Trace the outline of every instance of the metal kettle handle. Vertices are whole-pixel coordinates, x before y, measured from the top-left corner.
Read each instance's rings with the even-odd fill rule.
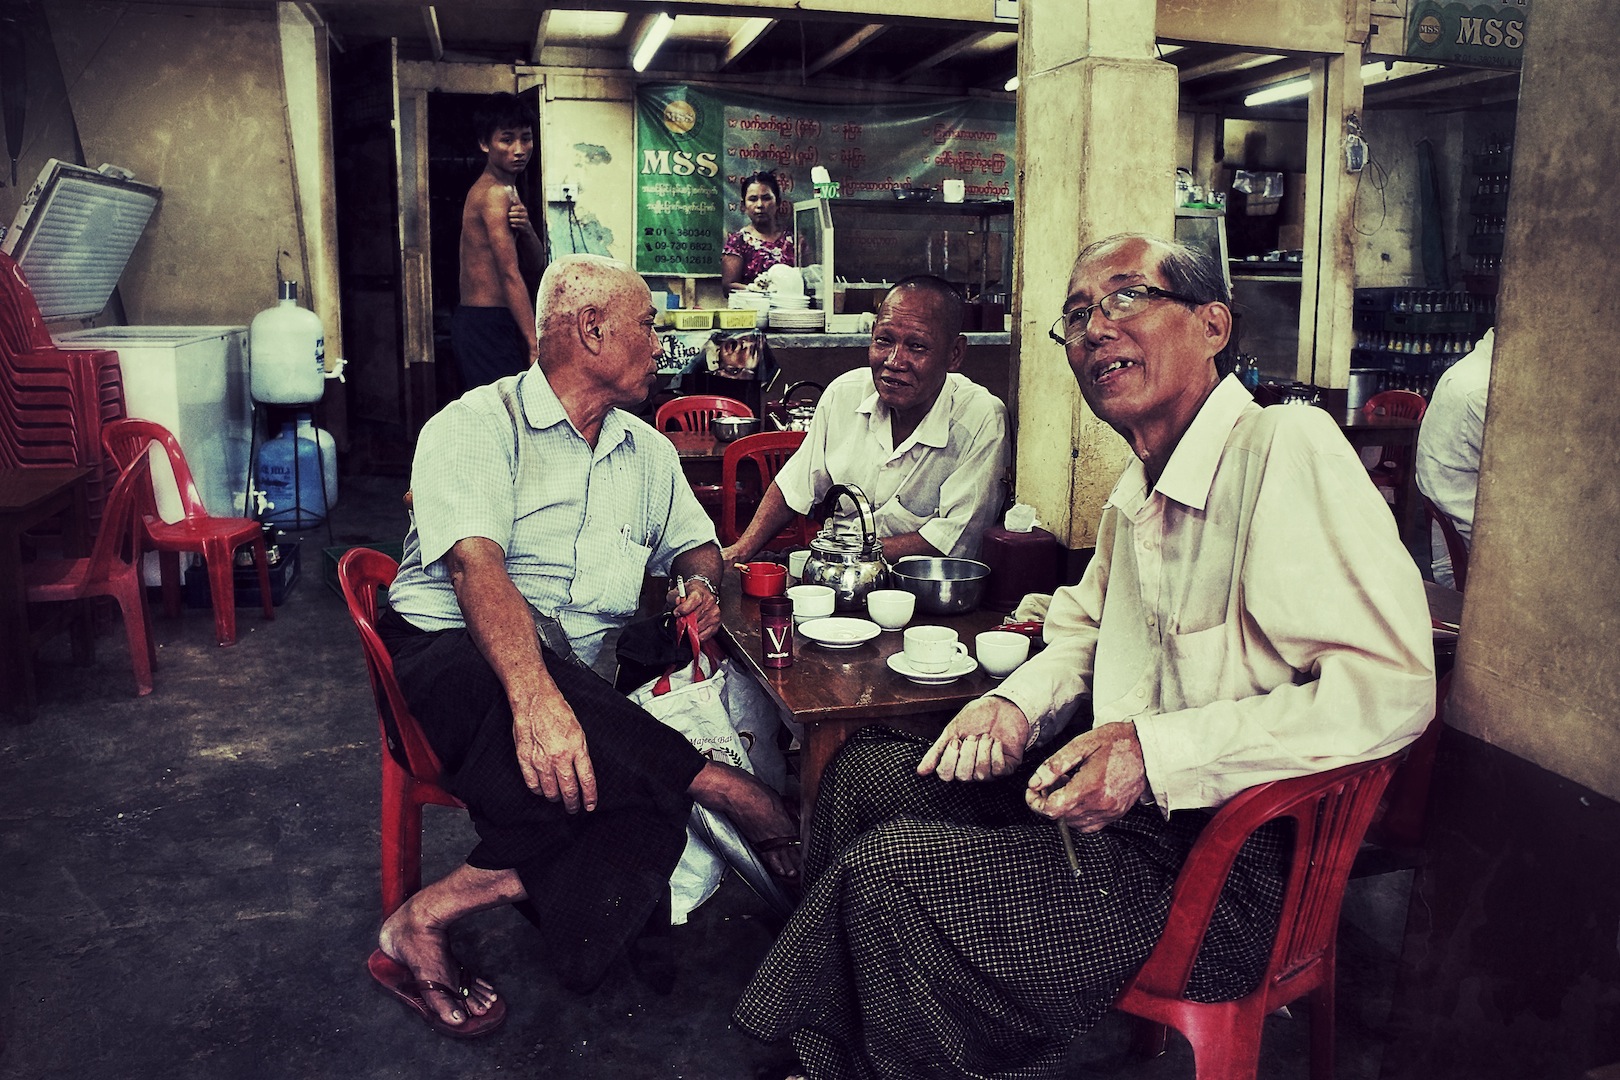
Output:
[[[825,389],[822,385],[810,380],[801,380],[791,384],[784,390],[782,400],[783,405],[788,404],[794,393],[802,387],[809,387],[817,391],[817,397]]]
[[[862,528],[862,548],[872,547],[876,540],[875,517],[869,500],[858,486],[853,484],[836,484],[831,486],[816,512],[816,516],[825,520],[831,517],[840,498],[847,496],[855,506]]]

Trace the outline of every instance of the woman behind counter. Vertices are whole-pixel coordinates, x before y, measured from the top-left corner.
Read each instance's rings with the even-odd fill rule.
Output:
[[[740,186],[744,209],[750,223],[727,237],[722,252],[722,285],[726,293],[750,285],[764,271],[777,264],[796,265],[792,237],[777,217],[782,195],[774,173],[764,171],[742,178]]]

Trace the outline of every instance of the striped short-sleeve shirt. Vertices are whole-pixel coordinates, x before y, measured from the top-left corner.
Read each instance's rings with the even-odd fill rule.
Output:
[[[503,549],[508,574],[528,603],[559,620],[582,660],[593,662],[606,632],[636,614],[644,573],[667,574],[672,559],[683,551],[715,541],[714,526],[692,494],[672,444],[646,423],[616,408],[605,417],[594,449],[576,431],[539,367],[470,391],[431,419],[420,433],[412,470],[413,513],[400,571],[388,598],[395,610],[420,629],[437,630],[465,625],[443,557],[460,539],[489,538]]]

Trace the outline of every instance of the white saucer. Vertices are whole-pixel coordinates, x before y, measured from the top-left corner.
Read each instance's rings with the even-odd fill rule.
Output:
[[[854,648],[869,641],[881,632],[881,628],[869,620],[845,617],[827,617],[804,622],[798,625],[798,632],[810,641],[827,648]]]
[[[978,667],[977,661],[969,656],[957,656],[950,667],[940,673],[924,673],[916,671],[907,660],[903,652],[897,652],[888,657],[887,664],[891,669],[916,683],[927,685],[943,685],[975,671]]]

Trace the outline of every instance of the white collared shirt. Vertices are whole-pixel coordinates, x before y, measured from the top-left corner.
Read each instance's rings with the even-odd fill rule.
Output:
[[[896,447],[892,442],[890,410],[880,402],[868,367],[841,373],[823,392],[804,442],[775,478],[786,503],[800,514],[808,514],[834,484],[856,484],[872,504],[879,538],[917,532],[943,555],[976,558],[984,530],[994,522],[1005,495],[1004,481],[1008,466],[1005,405],[991,393],[959,373],[950,373],[934,404],[909,438]],[[838,517],[854,520],[847,500],[838,507]]]
[[[1250,786],[1388,755],[1418,736],[1434,712],[1434,661],[1427,603],[1419,571],[1399,539],[1391,512],[1328,413],[1312,408],[1259,408],[1235,378],[1228,377],[1210,394],[1151,491],[1140,460],[1127,466],[1104,509],[1095,556],[1080,583],[1056,592],[1045,627],[1046,650],[1020,667],[995,691],[1041,723],[1045,742],[1089,690],[1097,724],[1134,720],[1141,741],[1150,793],[1162,811],[1217,806]]]
[[[673,445],[650,426],[620,409],[609,410],[593,449],[574,428],[541,370],[536,367],[468,392],[430,419],[419,436],[411,477],[413,512],[398,576],[389,594],[390,605],[420,629],[436,630],[466,625],[442,557],[460,540],[477,536],[495,541],[505,553],[506,570],[528,603],[561,621],[578,657],[592,664],[608,629],[621,625],[637,612],[645,572],[664,575],[676,554],[715,540],[714,526],[690,491]]]
[[[1422,493],[1453,521],[1464,540],[1471,540],[1494,342],[1494,330],[1488,330],[1474,348],[1440,376],[1420,425],[1415,456],[1416,483]]]

